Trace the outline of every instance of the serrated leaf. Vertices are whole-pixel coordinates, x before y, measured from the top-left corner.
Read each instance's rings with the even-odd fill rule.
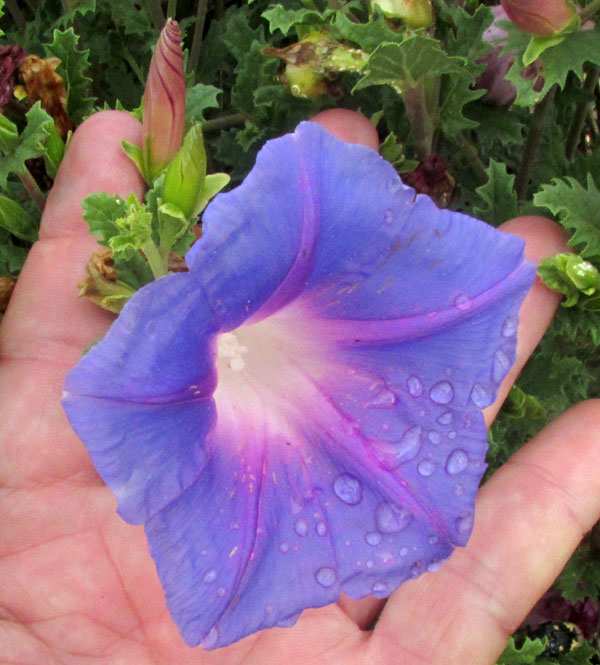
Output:
[[[79,36],[75,34],[73,27],[64,31],[54,30],[52,43],[44,45],[48,57],[53,56],[59,58],[61,62],[56,71],[64,79],[67,95],[67,111],[70,118],[77,126],[92,110],[95,99],[87,96],[87,90],[92,81],[87,75],[89,67],[89,50],[78,50]]]
[[[186,105],[185,109],[186,121],[190,124],[201,122],[204,120],[204,111],[210,108],[219,108],[220,105],[217,99],[218,95],[222,94],[222,90],[212,85],[206,85],[199,83],[186,91]]]
[[[510,637],[504,650],[498,661],[497,665],[527,665],[535,663],[538,655],[542,654],[545,649],[545,643],[538,638],[534,639],[526,637],[522,645],[517,646],[514,637]]]
[[[552,185],[544,185],[539,193],[535,194],[533,200],[535,205],[549,209],[553,215],[557,215],[562,226],[572,233],[569,244],[576,247],[581,246],[579,253],[585,259],[600,259],[600,193],[597,188],[592,175],[588,173],[586,189],[575,178],[554,179]]]
[[[34,242],[38,239],[39,220],[34,219],[25,209],[16,202],[5,196],[0,195],[0,226],[18,238],[28,242]]]
[[[412,34],[401,43],[385,43],[377,47],[370,57],[366,66],[367,73],[356,85],[354,90],[359,90],[371,85],[377,85],[388,84],[401,91],[405,86],[413,87],[426,79],[453,72],[460,73],[463,62],[462,58],[451,57],[441,48],[441,44],[438,40],[419,34]]]
[[[564,597],[574,602],[585,599],[587,597],[598,597],[600,594],[600,555],[594,550],[579,548],[574,553],[569,561],[557,579],[555,584],[561,590]]]
[[[446,43],[447,52],[452,55],[465,57],[474,62],[492,49],[491,45],[483,40],[483,33],[492,24],[494,17],[490,7],[480,5],[473,14],[469,14],[461,7],[456,7],[449,10],[454,20],[456,32],[450,35]]]
[[[596,30],[579,31],[567,34],[561,42],[544,50],[539,59],[542,66],[536,73],[534,79],[523,78],[520,73],[526,68],[522,58],[528,43],[526,36],[515,28],[509,25],[509,43],[506,49],[512,49],[516,55],[515,60],[506,77],[515,87],[517,91],[517,96],[514,103],[521,106],[531,106],[540,101],[554,84],[564,89],[567,77],[571,71],[580,81],[584,78],[584,65],[587,61],[600,66],[600,33]],[[534,85],[537,80],[539,85]]]
[[[89,194],[82,202],[84,213],[83,218],[87,223],[91,234],[96,237],[99,243],[106,246],[109,246],[109,240],[120,232],[116,224],[116,220],[125,216],[127,212],[127,207],[124,199],[116,195],[112,195],[102,192]]]
[[[268,21],[270,32],[273,33],[279,29],[285,37],[292,27],[301,24],[308,24],[312,26],[322,26],[324,22],[324,16],[319,12],[312,9],[286,9],[281,4],[277,4],[262,13],[262,17]]]
[[[77,14],[83,16],[89,12],[96,12],[96,0],[70,0],[68,4],[66,3],[62,7],[68,7],[67,11],[63,13],[57,21],[56,25],[64,29],[74,21]]]
[[[349,19],[345,14],[337,12],[331,27],[337,32],[336,38],[354,42],[363,50],[369,53],[373,52],[378,46],[384,43],[400,43],[404,40],[404,35],[393,31],[389,27],[383,15],[379,14],[371,18],[368,23],[358,23]]]
[[[477,188],[476,192],[484,202],[485,207],[474,207],[475,215],[496,226],[518,215],[517,198],[513,190],[515,176],[507,172],[506,165],[491,159],[490,164],[486,171],[488,178],[487,183]]]
[[[5,154],[0,161],[0,189],[6,190],[9,173],[19,173],[23,174],[28,172],[25,160],[41,156],[45,153],[44,142],[49,132],[49,126],[53,124],[53,119],[41,107],[41,103],[37,102],[26,114],[27,123],[16,144],[11,152]]]
[[[263,47],[265,43],[264,32],[262,25],[255,29],[250,28],[246,14],[241,11],[232,13],[226,24],[222,39],[232,54],[238,62],[244,62],[248,54],[257,41]]]

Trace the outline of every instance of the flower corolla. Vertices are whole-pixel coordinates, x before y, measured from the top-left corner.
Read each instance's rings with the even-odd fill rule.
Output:
[[[117,497],[119,515],[132,524],[143,524],[171,614],[187,644],[217,649],[263,628],[292,625],[304,609],[334,603],[342,591],[354,598],[387,596],[403,582],[438,568],[457,546],[465,546],[472,528],[475,495],[485,466],[486,430],[481,410],[493,402],[497,389],[514,360],[519,306],[534,278],[534,266],[523,259],[523,241],[462,214],[438,209],[428,198],[403,185],[392,166],[367,147],[345,144],[314,123],[301,123],[295,132],[265,144],[253,169],[241,186],[215,198],[204,212],[203,234],[186,256],[189,272],[166,275],[134,294],[104,339],[89,351],[67,377],[63,404],[72,425],[84,442],[100,474]]]

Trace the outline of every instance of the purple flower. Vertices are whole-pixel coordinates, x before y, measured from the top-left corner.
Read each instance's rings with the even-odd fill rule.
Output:
[[[67,378],[64,405],[72,425],[84,441],[99,472],[117,496],[121,517],[134,524],[144,523],[170,611],[188,645],[222,647],[264,627],[293,625],[303,609],[334,603],[342,590],[352,597],[387,596],[404,581],[437,568],[456,546],[466,544],[472,527],[474,498],[485,466],[486,434],[481,409],[489,405],[514,358],[518,307],[534,278],[534,267],[523,259],[523,241],[461,214],[437,209],[431,200],[403,185],[392,167],[370,149],[341,142],[314,123],[302,123],[294,133],[267,143],[242,186],[216,197],[204,213],[204,233],[186,256],[190,272],[168,275],[143,288],[128,303],[104,340],[91,349]]]

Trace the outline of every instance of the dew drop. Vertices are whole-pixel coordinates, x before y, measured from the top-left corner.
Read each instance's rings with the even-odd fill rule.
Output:
[[[452,384],[448,381],[444,380],[435,384],[430,390],[429,395],[432,401],[439,404],[447,404],[452,401],[454,394],[454,390]]]
[[[372,592],[375,593],[382,594],[380,593],[385,593],[387,589],[386,584],[382,582],[375,582],[372,586]]]
[[[376,397],[365,405],[369,408],[384,409],[394,408],[393,407],[396,403],[397,399],[395,394],[388,388],[384,388],[375,396]]]
[[[393,504],[389,502],[382,502],[375,507],[375,519],[377,530],[381,533],[396,533],[406,528],[411,523],[413,516],[411,512],[405,508]]]
[[[430,572],[435,572],[441,568],[443,564],[447,561],[447,557],[443,559],[435,560],[429,563],[427,567],[427,571]]]
[[[480,408],[484,408],[488,406],[493,402],[493,398],[491,394],[481,385],[476,383],[473,387],[470,396],[472,401],[476,406]]]
[[[473,517],[472,513],[465,513],[457,518],[455,525],[458,533],[463,535],[468,533],[472,530],[473,524]]]
[[[443,413],[437,418],[437,422],[442,425],[449,425],[453,422],[454,416],[454,415],[451,411],[447,411]]]
[[[328,588],[332,586],[336,581],[336,571],[329,567],[323,567],[319,568],[315,574],[316,581],[323,587]]]
[[[410,570],[411,577],[415,578],[420,576],[421,574],[425,572],[426,568],[425,563],[420,560],[415,561],[411,567],[411,572]]]
[[[394,560],[394,555],[388,550],[380,550],[375,553],[375,557],[384,565],[390,564]]]
[[[265,613],[268,615],[272,614],[274,611],[274,607],[272,603],[268,603],[265,607]]]
[[[439,541],[439,537],[437,535],[433,534],[428,537],[428,543],[432,545],[434,545]]]
[[[308,521],[304,518],[299,518],[295,523],[294,530],[298,536],[304,537],[307,535],[309,528]]]
[[[454,304],[456,308],[461,311],[466,311],[472,308],[473,302],[471,298],[465,294],[459,294],[454,300]]]
[[[385,224],[391,224],[394,220],[394,215],[392,210],[387,208],[384,212],[383,216],[383,220]]]
[[[367,560],[365,565],[367,569],[372,569],[374,566],[374,562],[371,560]]]
[[[440,434],[436,431],[433,430],[428,433],[428,438],[430,442],[436,445],[440,443],[442,438]]]
[[[206,649],[210,649],[214,647],[218,641],[219,635],[217,628],[213,626],[208,633],[205,638],[201,641],[200,645]]]
[[[448,432],[448,439],[453,440],[456,438],[456,431],[453,430],[453,431]]]
[[[235,521],[231,523],[229,528],[230,528],[231,531],[238,530],[240,527],[239,522],[235,522]]]
[[[395,455],[399,464],[413,459],[419,451],[421,446],[421,427],[416,426],[406,430],[399,442],[395,447]]]
[[[219,597],[223,597],[226,595],[226,591],[227,592],[225,587],[219,587],[217,590],[216,595]]]
[[[408,554],[408,547],[402,547],[399,552],[400,556],[404,557],[405,556]]]
[[[457,483],[453,488],[452,492],[454,496],[463,496],[465,492],[465,486],[461,483]]]
[[[213,568],[212,568],[207,571],[206,572],[203,577],[203,581],[207,584],[211,584],[212,583],[216,580],[217,576],[217,570]]]
[[[516,316],[509,316],[504,321],[501,328],[501,332],[502,336],[506,337],[510,337],[514,336],[517,331],[518,324],[518,320]]]
[[[493,359],[492,374],[492,378],[495,384],[499,385],[510,368],[511,364],[510,358],[508,356],[504,351],[500,349],[495,354]]]
[[[465,451],[460,449],[456,449],[452,451],[447,459],[445,468],[447,473],[451,475],[455,475],[464,471],[468,463],[468,457]]]
[[[319,521],[315,526],[315,530],[318,535],[321,536],[325,536],[327,533],[327,526],[325,522],[323,521]]]
[[[156,330],[156,323],[154,320],[150,320],[146,325],[144,331],[145,329],[145,334],[149,336],[153,336],[155,334]]]
[[[284,541],[280,543],[279,547],[279,551],[283,553],[287,553],[289,550],[289,544],[286,542]]]
[[[391,194],[395,194],[400,190],[402,186],[401,182],[399,178],[394,178],[389,180],[387,185],[388,189],[388,190]]]
[[[370,532],[366,534],[365,539],[368,544],[372,546],[376,546],[380,544],[382,539],[382,537],[380,533],[376,532]]]
[[[420,462],[417,467],[418,472],[425,477],[429,477],[434,473],[435,469],[435,465],[433,461],[428,459],[425,459]]]
[[[342,473],[334,482],[333,488],[336,495],[340,500],[349,505],[357,505],[362,499],[362,487],[360,481],[349,473]]]
[[[408,377],[406,382],[408,393],[414,398],[418,398],[423,394],[424,390],[422,382],[420,378],[416,375],[412,375]]]

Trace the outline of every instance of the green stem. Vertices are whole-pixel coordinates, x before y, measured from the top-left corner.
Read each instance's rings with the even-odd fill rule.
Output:
[[[46,200],[45,196],[35,180],[29,171],[24,172],[26,173],[18,173],[16,174],[22,183],[25,189],[38,208],[43,212],[45,206]]]
[[[596,13],[596,12],[600,10],[600,0],[595,0],[592,2],[580,12],[579,17],[582,25]]]
[[[536,106],[532,118],[520,168],[515,180],[514,189],[519,200],[523,200],[526,195],[532,171],[536,160],[544,129],[557,89],[557,84],[554,84],[549,90],[542,100]]]
[[[188,62],[188,72],[195,72],[198,66],[199,61],[200,47],[201,47],[207,8],[208,0],[198,0],[195,25],[189,59]]]
[[[228,115],[205,121],[202,125],[202,130],[204,134],[212,133],[224,129],[244,124],[248,118],[245,114],[241,113]]]
[[[142,69],[131,55],[129,51],[123,43],[121,46],[122,56],[123,58],[131,68],[137,78],[143,87],[145,85],[146,79],[145,75]]]
[[[412,137],[417,155],[420,160],[432,154],[435,129],[434,113],[437,108],[437,101],[439,89],[439,80],[428,80],[416,82],[412,85],[407,85],[399,91],[402,97],[410,124]]]
[[[466,157],[477,178],[484,184],[489,180],[488,174],[486,172],[485,167],[473,145],[467,140],[461,132],[458,132],[456,136],[457,142],[461,150]]]
[[[142,247],[142,250],[156,279],[167,274],[167,266],[158,249],[151,241]]]
[[[586,121],[590,107],[594,100],[594,93],[600,77],[600,68],[596,65],[592,65],[588,71],[583,88],[590,98],[582,101],[577,105],[570,131],[567,139],[566,148],[566,156],[571,161],[574,159]]]
[[[6,0],[6,5],[14,21],[18,28],[21,33],[25,32],[27,27],[27,23],[22,13],[15,0]]]
[[[160,0],[147,0],[147,5],[148,11],[152,21],[154,28],[159,31],[162,30],[165,23],[165,18],[162,9]]]
[[[177,0],[168,0],[167,12],[167,16],[170,18],[174,19],[176,14],[177,2]]]

